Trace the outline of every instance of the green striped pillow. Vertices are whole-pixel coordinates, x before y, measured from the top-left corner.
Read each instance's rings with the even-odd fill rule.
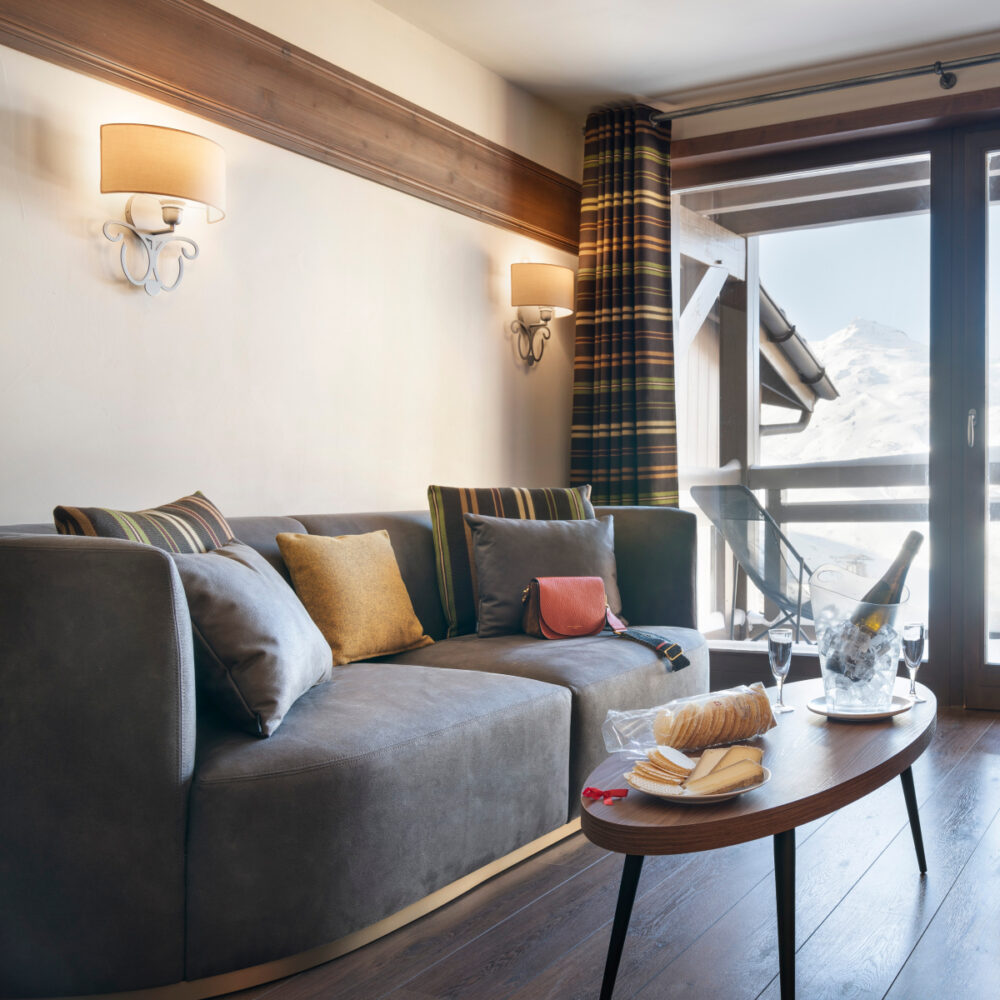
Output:
[[[573,488],[459,488],[431,485],[428,490],[439,592],[448,627],[448,637],[475,632],[477,595],[471,531],[464,518],[465,512],[497,517],[548,520],[568,520],[594,518],[594,511],[590,499],[590,485]]]
[[[203,553],[220,547],[235,539],[230,526],[218,508],[199,491],[192,495],[156,508],[135,512],[125,512],[107,508],[81,508],[57,506],[53,513],[56,529],[60,534],[118,538],[141,542],[174,553]]]

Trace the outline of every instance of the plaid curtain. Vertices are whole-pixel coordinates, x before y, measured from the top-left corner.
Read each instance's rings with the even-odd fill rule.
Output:
[[[578,279],[571,458],[572,484],[592,484],[594,505],[678,505],[670,249],[670,123],[652,124],[653,108],[637,106],[601,110],[590,115],[586,123]]]

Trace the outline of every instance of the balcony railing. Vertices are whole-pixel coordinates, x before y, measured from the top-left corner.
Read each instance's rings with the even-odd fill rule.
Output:
[[[890,522],[926,522],[930,516],[927,499],[902,499],[872,498],[832,501],[786,502],[783,497],[784,490],[921,487],[928,485],[928,456],[920,454],[777,466],[753,466],[748,470],[747,483],[750,490],[766,490],[765,507],[779,525],[794,523]]]
[[[928,454],[919,454],[775,466],[752,466],[746,472],[735,462],[714,470],[688,470],[681,483],[685,488],[698,484],[744,484],[751,490],[764,493],[764,506],[783,532],[791,525],[896,522],[925,523],[929,520],[928,485]],[[714,543],[711,559],[715,608],[726,609],[728,633],[731,596],[727,600],[727,591],[732,585],[729,562],[720,539]],[[912,498],[871,497],[823,500],[789,499],[789,494],[798,497],[804,492],[892,489],[901,488],[916,493]],[[1000,483],[1000,458],[990,465],[991,481]],[[1000,502],[991,504],[991,518],[1000,519]]]

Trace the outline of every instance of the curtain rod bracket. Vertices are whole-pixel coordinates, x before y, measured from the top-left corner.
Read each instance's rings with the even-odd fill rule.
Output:
[[[939,84],[942,89],[948,90],[954,87],[957,82],[957,75],[952,72],[943,70],[942,63],[939,61],[934,64],[934,71],[939,77]]]

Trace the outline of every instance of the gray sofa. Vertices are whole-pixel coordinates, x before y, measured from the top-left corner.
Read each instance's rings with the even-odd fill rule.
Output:
[[[574,820],[585,775],[605,756],[599,728],[608,709],[651,705],[708,689],[708,654],[694,626],[695,517],[670,508],[614,508],[615,550],[624,613],[635,625],[656,626],[683,646],[691,666],[672,674],[648,647],[608,636],[550,642],[524,636],[451,638],[385,661],[336,667],[332,681],[313,688],[295,704],[274,736],[263,740],[238,733],[197,702],[189,614],[171,557],[156,549],[124,541],[55,536],[46,524],[0,527],[0,678],[4,719],[0,731],[0,997],[56,996],[144,989],[223,975],[195,991],[205,995],[276,977],[294,966],[267,965],[312,951],[298,966],[329,957],[324,947],[372,925]],[[446,629],[437,591],[429,517],[425,512],[230,519],[235,532],[287,576],[274,539],[279,531],[337,535],[387,528],[416,612],[428,634],[441,641]],[[222,974],[251,969],[238,983]]]

